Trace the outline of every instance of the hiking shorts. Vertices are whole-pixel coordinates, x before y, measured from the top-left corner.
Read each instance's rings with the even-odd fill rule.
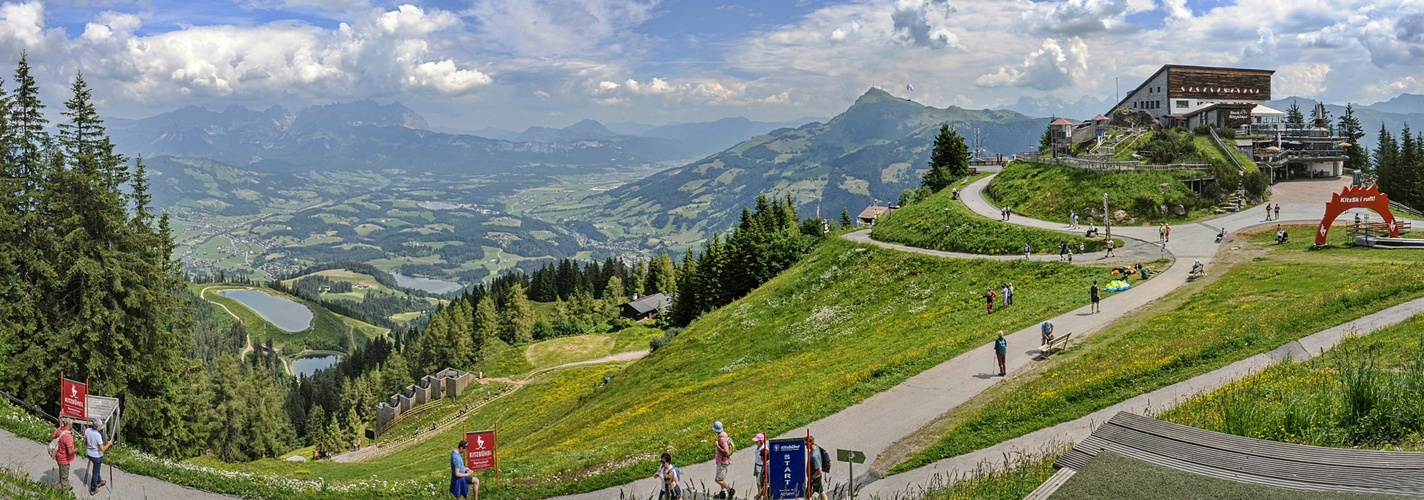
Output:
[[[729,465],[725,464],[716,464],[716,471],[714,479],[716,481],[725,481]]]
[[[824,482],[825,476],[822,474],[816,478],[808,481],[808,492],[813,494],[818,493],[824,493]]]

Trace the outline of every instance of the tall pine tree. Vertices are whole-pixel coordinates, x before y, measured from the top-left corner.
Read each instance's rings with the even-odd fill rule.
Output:
[[[923,176],[921,185],[937,192],[947,187],[956,180],[965,176],[969,173],[968,160],[969,154],[963,138],[955,131],[950,129],[947,124],[942,124],[935,139],[928,170]]]
[[[1368,172],[1369,162],[1365,151],[1358,141],[1366,134],[1359,120],[1355,117],[1352,103],[1348,103],[1345,112],[1338,120],[1338,133],[1345,138],[1349,146],[1346,147],[1347,159],[1343,167]]]

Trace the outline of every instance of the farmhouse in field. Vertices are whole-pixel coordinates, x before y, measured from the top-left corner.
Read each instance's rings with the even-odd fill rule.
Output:
[[[652,318],[656,314],[668,309],[670,305],[670,301],[668,296],[662,293],[656,293],[629,302],[622,305],[621,317],[639,320],[639,321]]]
[[[892,206],[884,206],[872,205],[863,210],[856,218],[856,226],[867,226],[872,225],[878,217],[891,213],[898,207]]]

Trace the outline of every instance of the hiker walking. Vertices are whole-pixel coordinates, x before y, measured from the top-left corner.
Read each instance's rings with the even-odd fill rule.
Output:
[[[1159,226],[1159,243],[1165,241],[1166,227],[1165,223],[1161,226]]]
[[[1096,313],[1100,312],[1100,290],[1098,286],[1097,280],[1094,280],[1090,289],[1091,311],[1092,313]]]
[[[716,435],[714,455],[715,471],[714,481],[722,488],[714,497],[719,499],[724,498],[729,499],[734,497],[736,491],[729,487],[726,482],[727,471],[731,464],[732,446],[732,440],[725,431],[722,422],[715,421],[712,428]]]
[[[1047,345],[1053,341],[1054,324],[1050,321],[1045,320],[1041,325],[1041,345]]]
[[[1006,282],[1001,285],[1001,307],[1007,307],[1010,303],[1010,295],[1009,286],[1007,282]]]
[[[653,477],[659,480],[660,487],[658,500],[680,500],[682,497],[682,491],[680,487],[680,470],[672,464],[670,454],[665,452],[660,455],[660,465]]]
[[[1026,242],[1023,248],[1026,261],[1030,259],[1030,254],[1031,248],[1030,244]]]
[[[110,449],[111,444],[105,441],[100,429],[99,419],[89,419],[87,423],[87,427],[84,434],[86,445],[86,454],[90,462],[91,478],[89,482],[89,492],[91,496],[96,494],[99,488],[108,484],[101,477],[101,468],[104,452]]]
[[[68,417],[61,417],[59,425],[52,434],[52,440],[49,446],[50,451],[57,464],[58,471],[57,486],[67,491],[72,491],[69,480],[70,466],[76,458],[76,448],[71,430],[73,421]]]
[[[1266,212],[1266,219],[1267,221],[1271,220],[1272,212],[1272,207],[1270,203],[1268,203],[1265,208]]]
[[[467,452],[468,444],[467,440],[461,439],[451,453],[451,476],[449,492],[455,499],[468,498],[472,488],[474,492],[474,499],[478,500],[478,479],[473,476],[473,471],[467,468],[462,453]]]
[[[1065,253],[1067,250],[1066,243],[1060,239],[1059,245],[1058,243],[1060,261],[1064,261]]]
[[[995,298],[995,293],[991,287],[986,287],[986,291],[984,297],[986,301],[987,308],[986,310],[987,314],[991,315],[994,302]]]
[[[766,473],[766,466],[769,461],[770,457],[765,435],[762,433],[757,433],[753,439],[755,456],[754,463],[754,478],[757,492],[755,496],[758,499],[769,497]]]
[[[1107,242],[1107,251],[1105,257],[1114,257],[1114,249],[1115,245],[1113,240],[1109,239]]]
[[[999,329],[997,338],[994,343],[994,349],[999,369],[999,376],[1006,376],[1006,364],[1007,342],[1003,335],[1003,331]]]
[[[1006,292],[1007,300],[1007,305],[1014,305],[1014,286],[1010,281],[1007,285],[1007,294]]]
[[[1278,202],[1274,207],[1274,218],[1275,220],[1279,220],[1280,216],[1280,208],[1281,206]]]
[[[1170,235],[1171,227],[1169,223],[1164,223],[1164,243],[1170,242]]]
[[[1073,253],[1070,248],[1067,252],[1067,262],[1071,264],[1073,261]]]
[[[808,449],[807,493],[809,500],[819,494],[821,500],[827,500],[825,489],[825,472],[830,468],[829,459],[829,454],[816,444],[814,436],[808,436],[806,440]]]

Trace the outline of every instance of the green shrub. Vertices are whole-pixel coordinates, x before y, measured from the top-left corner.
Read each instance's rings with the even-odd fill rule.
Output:
[[[652,339],[649,343],[649,347],[650,351],[655,352],[662,347],[666,345],[676,338],[684,329],[680,327],[673,327],[666,330],[663,335]]]

